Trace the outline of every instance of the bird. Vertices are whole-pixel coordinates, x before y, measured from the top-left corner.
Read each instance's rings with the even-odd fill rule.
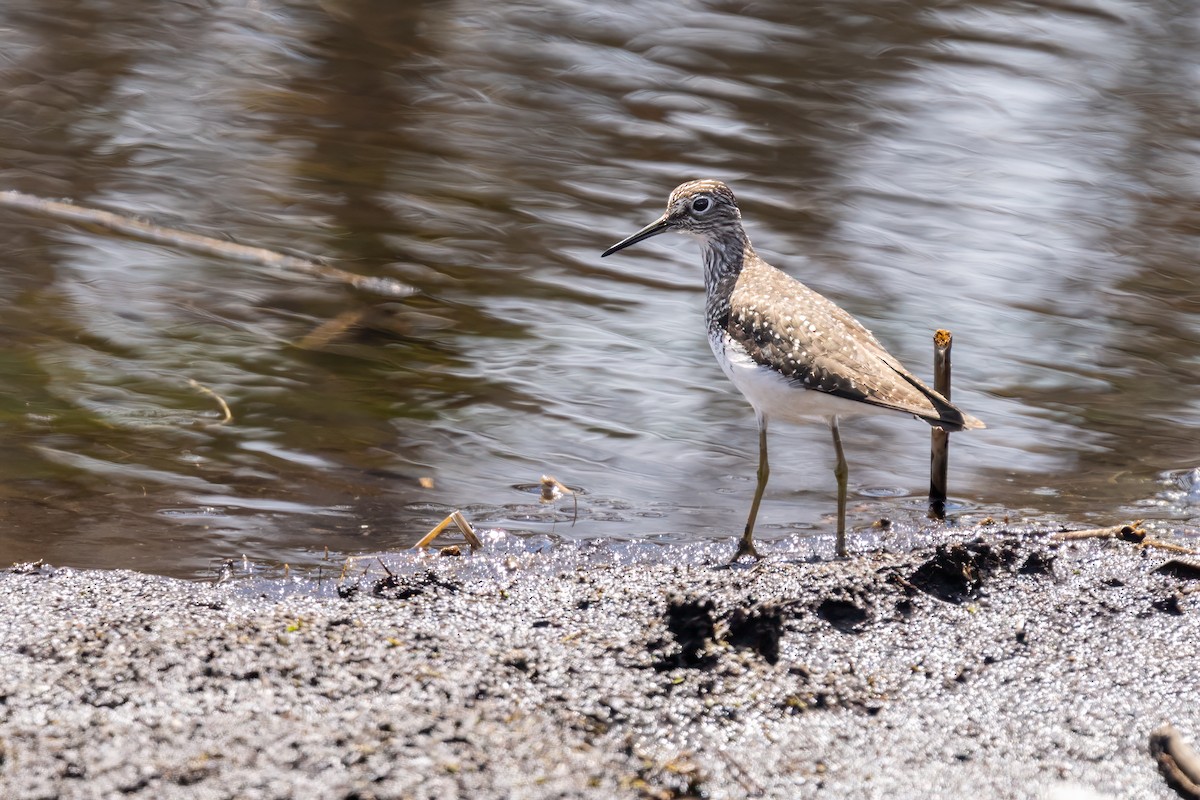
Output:
[[[756,488],[734,562],[746,557],[759,558],[752,535],[769,474],[767,431],[772,422],[802,423],[824,420],[830,425],[836,456],[838,522],[835,549],[838,557],[846,557],[845,521],[848,468],[841,441],[839,420],[846,417],[893,413],[909,414],[949,433],[986,427],[979,419],[962,411],[907,370],[855,317],[832,301],[759,257],[743,227],[740,209],[731,188],[718,180],[696,180],[683,183],[671,191],[665,212],[658,219],[602,252],[603,258],[664,232],[675,232],[695,236],[701,248],[706,294],[705,313],[709,343],[724,373],[754,408],[758,429],[759,456]]]

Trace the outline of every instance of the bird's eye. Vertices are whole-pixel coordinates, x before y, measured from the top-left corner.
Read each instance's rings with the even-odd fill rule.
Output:
[[[711,206],[711,202],[709,198],[705,197],[699,197],[692,202],[692,210],[697,213],[705,213]]]

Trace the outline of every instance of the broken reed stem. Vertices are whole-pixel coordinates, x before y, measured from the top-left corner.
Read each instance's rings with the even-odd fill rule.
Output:
[[[359,290],[391,298],[405,298],[415,293],[415,288],[395,279],[359,275],[338,268],[264,248],[254,247],[165,227],[124,215],[81,206],[62,200],[52,200],[12,190],[0,191],[0,206],[33,212],[61,221],[81,225],[98,227],[144,241],[235,261],[297,272],[347,284]]]
[[[446,517],[419,541],[414,545],[414,549],[423,549],[427,547],[447,528],[452,524],[456,526],[473,549],[478,549],[482,547],[482,543],[461,511],[456,510]]]
[[[461,512],[456,509],[451,515],[454,522],[472,549],[478,549],[482,547],[482,543],[478,538],[474,531],[473,527]]]
[[[930,514],[938,520],[944,519],[947,494],[948,454],[949,432],[934,426],[931,431],[931,466],[929,496]],[[951,393],[951,357],[952,335],[948,330],[940,329],[934,333],[934,389],[949,401]]]
[[[436,539],[453,521],[452,516],[447,516],[414,545],[414,549],[424,549]]]

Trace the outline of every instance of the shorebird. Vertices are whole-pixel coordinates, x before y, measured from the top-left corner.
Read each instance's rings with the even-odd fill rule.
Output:
[[[741,214],[732,190],[719,180],[698,180],[679,185],[670,195],[664,215],[603,253],[602,258],[665,231],[696,236],[701,248],[706,292],[706,318],[709,343],[723,371],[754,408],[758,426],[759,454],[756,490],[734,561],[746,556],[759,558],[753,540],[755,522],[769,475],[767,431],[771,421],[802,423],[822,419],[829,423],[835,447],[838,513],[836,553],[846,556],[845,524],[848,469],[839,432],[839,418],[894,412],[909,414],[949,432],[985,427],[981,421],[963,412],[904,368],[859,321],[833,302],[763,260],[755,252],[741,222]]]

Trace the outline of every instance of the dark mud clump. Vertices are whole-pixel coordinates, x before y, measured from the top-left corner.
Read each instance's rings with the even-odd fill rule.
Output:
[[[673,650],[659,639],[651,643],[651,650],[667,649],[668,654],[655,664],[655,669],[668,670],[676,667],[705,668],[713,666],[716,662],[716,655],[710,652],[710,644],[715,640],[716,630],[715,603],[710,599],[699,600],[694,598],[676,597],[669,600],[664,618],[668,632],[673,636],[675,646]]]
[[[938,546],[934,555],[919,566],[907,579],[911,584],[922,591],[943,601],[957,604],[979,598],[986,577],[1001,565],[1010,564],[1015,557],[1015,551],[1011,546],[990,544],[985,542],[974,541],[963,544],[944,544]]]
[[[726,614],[718,613],[715,603],[710,599],[682,598],[676,597],[669,600],[664,615],[664,623],[674,642],[665,642],[660,638],[648,643],[653,652],[664,653],[654,665],[660,671],[683,667],[693,669],[710,669],[718,664],[720,648],[725,645],[754,652],[770,664],[778,663],[780,655],[780,645],[788,605],[776,603],[759,604],[748,599]]]
[[[870,616],[868,608],[858,600],[842,597],[830,597],[821,601],[816,610],[817,615],[826,621],[834,628],[844,633],[857,633],[861,631]]]
[[[389,573],[373,582],[371,589],[372,595],[381,599],[394,600],[405,600],[425,594],[429,589],[443,589],[452,593],[460,590],[461,586],[457,582],[442,579],[432,571],[427,571],[419,575],[413,576],[405,576]]]
[[[1038,575],[1053,576],[1056,557],[1053,553],[1043,550],[1034,550],[1028,556],[1017,572],[1024,575]]]
[[[768,664],[776,664],[780,657],[780,642],[783,632],[785,607],[779,604],[769,603],[746,608],[737,607],[731,615],[728,624],[728,642],[736,648],[748,649],[761,655]]]

